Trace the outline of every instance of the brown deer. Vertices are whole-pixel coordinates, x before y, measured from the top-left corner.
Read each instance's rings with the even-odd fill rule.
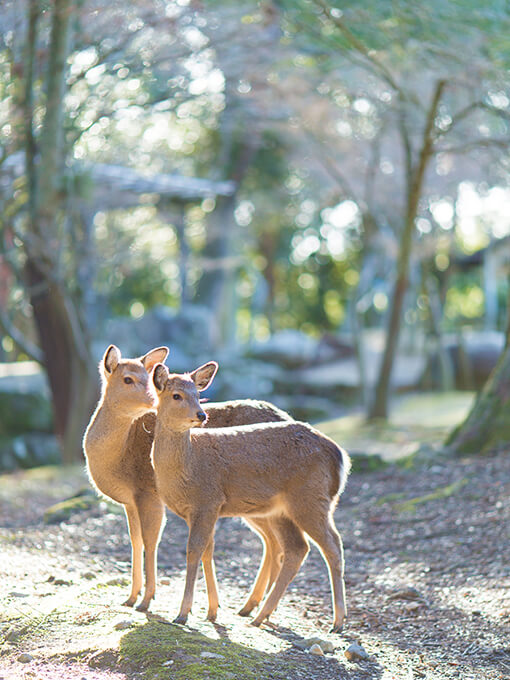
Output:
[[[143,598],[137,609],[146,610],[155,594],[156,580],[156,552],[164,522],[164,505],[157,492],[150,454],[154,435],[156,415],[153,410],[155,396],[149,374],[156,363],[164,361],[168,354],[168,348],[160,347],[152,350],[142,357],[133,359],[122,358],[118,348],[112,344],[106,351],[100,364],[100,373],[102,381],[102,395],[85,433],[83,443],[88,473],[92,483],[100,493],[124,506],[127,519],[132,551],[131,594],[124,604],[133,607],[142,588],[142,563],[145,570],[145,589]],[[243,423],[291,420],[289,415],[269,403],[255,400],[239,400],[206,405],[209,427],[233,425]],[[251,527],[261,536],[264,546],[264,554],[256,581],[240,614],[247,616],[261,600],[266,589],[271,586],[278,572],[281,547],[267,519],[261,519],[251,523]]]
[[[266,520],[276,533],[283,550],[283,560],[274,584],[253,623],[258,626],[273,612],[288,585],[299,569],[309,550],[307,536],[317,543],[328,566],[333,599],[333,631],[340,631],[346,614],[343,551],[341,539],[333,521],[332,514],[349,472],[350,460],[347,454],[330,439],[305,423],[290,421],[201,430],[196,427],[203,424],[207,417],[200,403],[199,393],[210,385],[218,366],[210,361],[189,374],[170,374],[166,366],[159,364],[154,368],[153,379],[159,399],[152,456],[158,491],[168,507],[187,522],[189,529],[185,591],[176,623],[185,623],[191,608],[198,565],[203,562],[209,599],[209,619],[215,619],[218,598],[213,565],[214,529],[218,517],[239,516],[252,521]]]

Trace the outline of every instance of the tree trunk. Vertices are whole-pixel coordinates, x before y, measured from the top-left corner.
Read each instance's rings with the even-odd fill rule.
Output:
[[[82,453],[81,440],[94,403],[97,398],[97,380],[90,353],[82,338],[80,328],[73,328],[72,313],[63,293],[57,284],[51,282],[43,275],[34,261],[28,260],[26,267],[27,282],[31,291],[31,301],[41,349],[52,396],[55,430],[61,444],[63,463],[70,463],[81,459]]]
[[[450,435],[445,444],[456,454],[483,453],[488,452],[503,444],[507,446],[510,441],[510,420],[508,416],[510,412],[510,294],[509,292],[507,307],[508,316],[507,320],[505,348],[496,366],[478,396],[473,407],[464,422],[459,425]]]
[[[427,116],[419,158],[416,168],[409,168],[409,180],[406,215],[397,262],[397,274],[391,299],[385,346],[381,365],[375,389],[375,396],[368,414],[368,419],[383,418],[388,418],[388,404],[391,376],[398,344],[404,299],[408,284],[408,279],[413,237],[420,198],[422,193],[426,170],[433,153],[433,136],[434,122],[439,104],[445,85],[445,81],[437,81]]]
[[[214,336],[218,346],[227,346],[235,334],[235,320],[232,316],[235,309],[234,301],[236,272],[237,268],[233,260],[233,242],[237,228],[234,213],[237,197],[236,193],[226,197],[218,197],[216,207],[211,216],[207,232],[207,239],[204,254],[208,261],[198,286],[194,302],[205,306],[211,311],[215,328]],[[235,139],[231,142],[226,178],[240,184],[249,166],[255,152],[255,147],[241,138],[236,141],[237,135],[233,134]]]
[[[62,170],[64,163],[63,106],[65,91],[66,63],[69,51],[70,22],[73,6],[70,0],[54,0],[48,58],[45,106],[45,113],[38,140],[40,153],[37,165],[34,158],[35,150],[33,119],[33,57],[35,52],[38,3],[32,0],[30,7],[25,79],[25,134],[26,170],[29,195],[29,216],[25,249],[27,257],[25,269],[26,282],[52,396],[56,432],[62,447],[63,461],[67,463],[81,459],[81,440],[96,394],[96,378],[91,373],[93,364],[81,319],[60,267],[59,254],[63,238],[60,227],[63,222],[62,187]]]

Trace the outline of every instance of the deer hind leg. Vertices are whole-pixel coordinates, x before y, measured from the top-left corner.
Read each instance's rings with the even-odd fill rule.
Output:
[[[344,558],[342,540],[333,520],[329,507],[309,508],[304,512],[300,512],[298,517],[294,517],[298,524],[318,546],[328,566],[334,615],[331,632],[341,632],[347,612],[344,577]]]
[[[131,544],[131,593],[129,598],[122,604],[126,606],[133,606],[141,590],[142,584],[142,572],[143,542],[140,521],[137,509],[135,505],[125,505],[124,507],[127,520]]]
[[[269,519],[255,519],[247,520],[251,528],[260,536],[263,543],[263,556],[255,582],[249,595],[244,605],[238,614],[242,616],[248,616],[252,611],[262,600],[265,594],[272,586],[280,570],[281,564],[281,547]]]
[[[212,622],[216,620],[219,602],[218,590],[213,556],[214,552],[214,538],[211,538],[202,556],[202,563],[206,584],[208,599],[208,612],[207,619]]]
[[[182,601],[180,611],[174,622],[182,624],[186,623],[188,615],[191,610],[195,585],[199,564],[206,549],[213,540],[214,529],[217,518],[217,511],[212,513],[204,514],[191,518],[188,523],[189,529],[187,548],[186,582]]]
[[[155,597],[157,570],[157,549],[165,521],[165,511],[163,503],[155,493],[150,495],[143,495],[137,499],[137,507],[140,520],[144,551],[145,589],[142,601],[138,606],[137,610],[142,611],[146,611],[149,607],[151,600]]]
[[[283,560],[280,571],[270,592],[263,604],[261,610],[253,621],[253,625],[259,626],[274,610],[289,584],[295,576],[308,553],[309,546],[300,528],[293,522],[289,519],[284,517],[272,520],[272,525],[283,548]]]

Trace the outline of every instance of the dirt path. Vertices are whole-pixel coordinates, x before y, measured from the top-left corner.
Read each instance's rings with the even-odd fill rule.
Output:
[[[392,466],[375,472],[352,475],[335,517],[345,543],[349,618],[343,635],[328,634],[331,612],[327,574],[319,553],[314,548],[268,625],[256,630],[236,614],[255,576],[261,550],[258,538],[238,520],[222,520],[216,534],[216,558],[222,605],[216,626],[205,621],[206,597],[202,579],[199,584],[194,611],[186,628],[169,623],[177,612],[183,585],[186,526],[170,514],[160,548],[159,590],[150,616],[119,606],[127,593],[129,580],[129,548],[123,515],[109,504],[93,502],[61,523],[45,524],[42,515],[50,504],[70,496],[87,483],[80,471],[37,470],[0,477],[0,677],[5,680],[30,679],[102,680],[183,678],[365,680],[486,680],[510,678],[510,453],[492,457],[457,461],[439,458],[408,470]],[[298,647],[312,635],[333,643],[334,651],[320,658]],[[367,660],[349,661],[343,654],[356,640],[370,656]],[[23,652],[33,658],[24,664],[19,659]]]

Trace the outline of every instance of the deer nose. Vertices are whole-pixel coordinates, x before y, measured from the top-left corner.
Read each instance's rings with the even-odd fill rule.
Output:
[[[203,411],[198,411],[197,414],[196,414],[199,421],[203,422],[206,420],[207,416],[205,412]]]

